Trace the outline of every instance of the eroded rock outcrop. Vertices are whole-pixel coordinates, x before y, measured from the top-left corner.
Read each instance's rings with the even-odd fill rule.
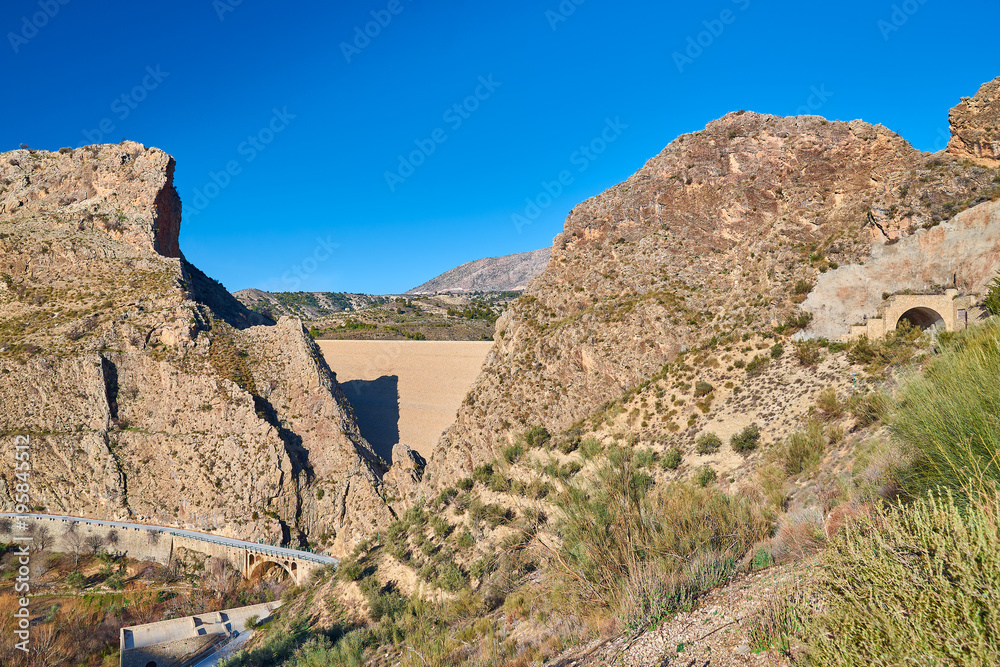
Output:
[[[1000,76],[992,81],[984,84],[972,98],[965,98],[949,112],[952,136],[947,149],[949,153],[990,167],[1000,167]]]
[[[391,517],[380,491],[385,466],[362,437],[334,376],[298,320],[283,318],[277,325],[246,309],[220,286],[185,261],[178,246],[181,204],[172,184],[174,160],[161,151],[128,142],[55,153],[27,150],[0,154],[0,429],[2,454],[13,462],[13,433],[31,436],[32,504],[49,512],[194,527],[246,539],[262,538],[322,546],[339,555]],[[0,506],[10,508],[14,482],[11,468],[0,470]]]

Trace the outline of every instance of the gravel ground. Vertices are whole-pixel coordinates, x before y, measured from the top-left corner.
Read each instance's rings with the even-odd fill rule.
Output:
[[[696,610],[681,614],[657,628],[637,636],[625,636],[579,648],[548,663],[548,667],[590,667],[600,665],[623,665],[631,667],[790,667],[790,660],[774,652],[755,653],[750,647],[746,631],[746,623],[767,602],[794,585],[804,575],[800,567],[786,566],[769,568],[752,574],[739,576],[726,586],[715,589],[704,597]]]

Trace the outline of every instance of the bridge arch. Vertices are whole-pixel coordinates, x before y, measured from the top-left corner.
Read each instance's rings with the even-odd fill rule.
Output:
[[[905,311],[899,317],[894,327],[905,321],[915,326],[925,330],[931,329],[938,330],[942,330],[946,329],[946,322],[943,316],[933,308],[925,306],[918,306]]]
[[[245,575],[247,579],[252,579],[261,577],[269,570],[276,568],[284,571],[295,584],[299,583],[297,563],[293,560],[286,560],[255,554],[249,554],[248,559],[248,567]]]

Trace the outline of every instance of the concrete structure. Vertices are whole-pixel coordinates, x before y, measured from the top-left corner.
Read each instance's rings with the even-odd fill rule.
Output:
[[[852,326],[845,340],[853,340],[866,336],[870,339],[880,338],[897,328],[900,322],[905,320],[924,329],[949,331],[950,332],[964,330],[968,324],[981,316],[980,309],[976,307],[972,296],[960,296],[957,289],[948,289],[942,294],[904,294],[891,296],[882,303],[875,318],[867,319],[865,323]]]
[[[0,513],[1,517],[20,518],[37,526],[46,526],[53,540],[58,546],[70,525],[84,537],[94,535],[104,538],[113,530],[119,540],[108,549],[138,560],[149,560],[166,564],[175,557],[177,549],[183,548],[218,558],[226,559],[248,579],[259,576],[269,569],[278,568],[286,572],[296,584],[304,584],[315,570],[338,564],[338,559],[313,553],[254,543],[176,528],[98,520],[75,517],[37,514],[23,515]]]
[[[121,667],[185,667],[212,661],[208,659],[215,653],[224,652],[225,645],[246,632],[249,619],[256,617],[259,621],[268,618],[282,604],[276,601],[261,604],[135,626],[121,628],[120,633]]]
[[[362,434],[380,456],[390,462],[394,460],[393,449],[398,444],[406,444],[428,460],[443,432],[455,421],[457,411],[477,378],[492,347],[492,342],[462,341],[384,341],[318,340],[318,344],[329,366],[336,374],[346,397],[353,407]]]

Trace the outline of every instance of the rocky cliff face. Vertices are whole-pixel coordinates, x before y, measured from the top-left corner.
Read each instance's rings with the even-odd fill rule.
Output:
[[[174,159],[161,151],[126,141],[119,145],[92,146],[65,152],[19,151],[0,154],[0,425],[2,456],[13,462],[13,433],[31,436],[32,504],[46,512],[133,520],[197,528],[248,539],[284,539],[296,545],[308,541],[340,554],[389,518],[379,482],[385,467],[361,436],[333,374],[297,319],[283,318],[277,325],[246,309],[221,287],[184,260],[178,246],[181,204],[172,182]],[[11,508],[15,480],[10,466],[0,471],[0,507]]]
[[[499,292],[524,290],[532,280],[545,269],[551,254],[551,248],[543,248],[538,250],[499,257],[482,259],[460,265],[407,292],[414,295],[435,294],[446,292]]]
[[[772,333],[778,325],[791,332],[809,322],[798,306],[820,274],[840,266],[866,263],[873,250],[952,218],[957,212],[1000,195],[997,172],[945,155],[922,154],[886,128],[859,122],[830,122],[818,117],[782,118],[738,111],[709,124],[703,131],[679,137],[628,180],[574,208],[554,244],[548,268],[498,322],[495,346],[455,423],[440,441],[425,475],[436,486],[497,455],[516,433],[538,423],[556,432],[572,428],[602,405],[650,378],[682,350],[724,339],[731,341]]]
[[[1000,76],[992,81],[984,84],[973,98],[963,98],[961,102],[950,111],[949,118],[953,135],[948,147],[948,152],[959,157],[964,157],[980,164],[992,167],[1000,167]]]

